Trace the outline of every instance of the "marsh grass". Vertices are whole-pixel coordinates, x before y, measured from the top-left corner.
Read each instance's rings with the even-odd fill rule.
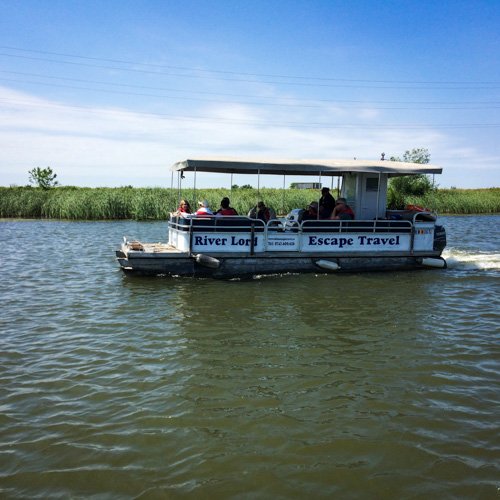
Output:
[[[179,193],[176,189],[160,188],[93,188],[59,187],[46,190],[33,187],[0,187],[0,217],[11,218],[46,218],[84,220],[124,219],[147,220],[167,220],[169,213],[177,208]],[[274,208],[278,214],[285,214],[294,208],[305,208],[310,202],[320,198],[317,190],[282,189],[262,188],[259,193],[256,189],[218,189],[200,189],[195,192],[191,189],[184,190],[180,193],[195,209],[198,200],[207,199],[211,208],[217,209],[223,196],[229,196],[233,207],[241,214],[245,214],[262,199],[267,205]],[[405,197],[405,203],[420,205],[444,214],[500,213],[500,188],[470,190],[460,189],[440,189],[422,197],[412,196]]]
[[[442,214],[485,214],[500,213],[500,188],[491,188],[487,189],[437,189],[423,196],[408,196],[405,200],[407,204],[416,204],[430,209]]]
[[[168,215],[178,207],[179,195],[177,189],[159,188],[133,188],[129,187],[113,188],[89,188],[59,187],[47,190],[30,187],[20,187],[4,188],[0,187],[0,217],[39,218],[48,218],[82,220],[126,219],[147,220],[168,220]],[[215,210],[219,208],[221,199],[226,196],[230,197],[232,206],[241,214],[245,214],[261,200],[281,214],[286,214],[293,208],[308,206],[310,202],[318,199],[318,192],[314,190],[279,189],[263,188],[259,192],[255,189],[240,189],[232,190],[220,188],[219,189],[183,190],[180,194],[180,198],[188,199],[193,209],[196,209],[198,200],[208,200],[210,207]]]

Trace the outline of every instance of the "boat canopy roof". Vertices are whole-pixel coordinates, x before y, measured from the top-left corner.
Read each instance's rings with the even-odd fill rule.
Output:
[[[206,158],[188,159],[175,163],[170,169],[174,171],[189,171],[223,173],[254,174],[299,175],[339,175],[350,172],[371,173],[381,173],[393,176],[424,174],[441,174],[443,169],[434,165],[391,161],[349,160],[294,160],[262,159],[215,157]]]

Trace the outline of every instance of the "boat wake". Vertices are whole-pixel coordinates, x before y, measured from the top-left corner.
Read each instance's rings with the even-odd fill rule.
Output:
[[[500,270],[500,253],[489,252],[469,251],[455,249],[451,248],[444,251],[442,256],[447,262],[448,268],[455,269],[472,269],[493,270],[497,269]]]

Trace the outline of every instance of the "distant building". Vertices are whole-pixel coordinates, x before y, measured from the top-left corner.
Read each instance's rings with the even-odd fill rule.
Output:
[[[322,188],[322,184],[318,182],[300,182],[296,183],[292,183],[289,188],[296,189],[313,189],[318,190]]]

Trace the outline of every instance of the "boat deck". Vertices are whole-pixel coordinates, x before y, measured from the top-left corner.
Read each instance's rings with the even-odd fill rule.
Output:
[[[146,242],[148,243],[143,243],[139,241],[131,241],[123,244],[122,249],[125,253],[150,254],[185,254],[185,252],[168,243],[154,243]]]

